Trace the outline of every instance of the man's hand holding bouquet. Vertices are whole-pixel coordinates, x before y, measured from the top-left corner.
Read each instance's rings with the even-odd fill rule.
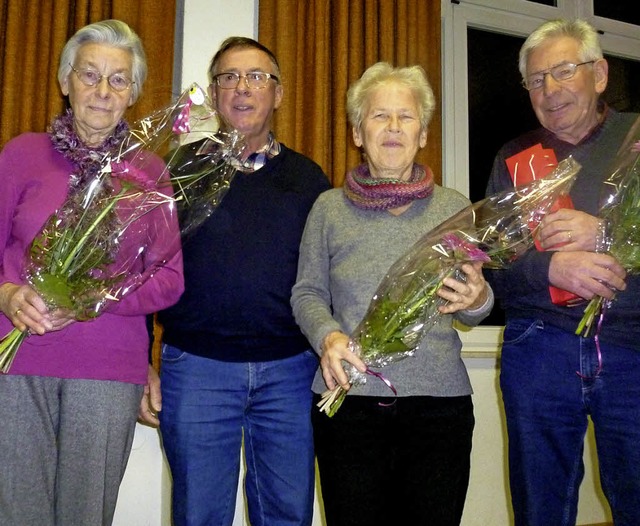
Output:
[[[628,274],[640,274],[640,119],[638,119],[631,128],[613,163],[611,171],[604,184],[599,214],[600,222],[600,233],[596,240],[595,251],[613,256]],[[606,311],[614,300],[607,299],[597,294],[589,302],[584,310],[584,314],[576,330],[576,334],[587,336],[594,335],[597,341],[600,328],[605,319]]]

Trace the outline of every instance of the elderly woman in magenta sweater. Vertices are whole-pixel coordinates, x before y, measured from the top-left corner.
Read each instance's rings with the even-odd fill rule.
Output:
[[[119,487],[129,455],[148,369],[148,337],[144,315],[175,303],[183,291],[182,258],[177,247],[172,258],[148,280],[92,321],[78,322],[66,311],[48,309],[43,298],[23,280],[26,252],[50,215],[60,207],[70,192],[82,190],[82,174],[95,173],[96,163],[118,146],[127,133],[123,112],[138,99],[147,71],[145,55],[139,38],[123,21],[109,20],[82,27],[67,43],[61,55],[58,78],[63,95],[68,96],[71,109],[53,121],[50,133],[25,133],[7,143],[0,156],[0,336],[14,328],[32,333],[23,343],[8,374],[0,374],[0,525],[111,525]],[[145,176],[155,182],[164,169],[161,159],[153,157],[144,170]],[[162,235],[149,245],[150,252],[163,250],[167,237]],[[168,227],[170,239],[178,239],[177,223]],[[150,232],[154,211],[142,220]],[[145,267],[143,262],[132,271],[141,272]]]
[[[349,362],[364,373],[365,365],[348,347],[349,335],[362,318],[377,287],[391,265],[425,233],[470,203],[462,194],[436,185],[430,168],[414,163],[417,152],[427,144],[427,126],[435,105],[433,93],[421,67],[393,68],[384,62],[371,66],[347,93],[347,107],[355,144],[362,148],[366,162],[347,174],[344,188],[330,190],[319,196],[309,216],[301,245],[297,283],[293,290],[292,303],[296,319],[322,360],[313,385],[317,400],[324,389],[349,385],[342,361]],[[471,443],[474,421],[469,378],[461,358],[461,342],[452,324],[455,318],[468,325],[476,325],[490,312],[494,296],[482,276],[480,264],[465,264],[466,283],[449,278],[439,294],[449,302],[432,329],[427,333],[415,355],[383,368],[397,390],[396,398],[384,383],[374,378],[350,391],[339,411],[331,419],[318,411],[313,411],[314,434],[323,497],[328,526],[345,525],[433,524],[454,526],[460,523],[469,477]]]

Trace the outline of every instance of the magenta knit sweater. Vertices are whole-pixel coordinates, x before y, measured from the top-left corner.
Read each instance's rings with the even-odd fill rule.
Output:
[[[61,331],[29,336],[22,345],[9,373],[15,375],[32,375],[65,378],[109,380],[141,384],[146,383],[148,364],[148,336],[145,321],[145,315],[170,306],[178,300],[183,291],[182,255],[178,250],[164,266],[138,288],[93,321],[73,323]],[[48,133],[25,133],[7,143],[0,155],[0,285],[7,282],[24,283],[22,276],[27,250],[49,216],[58,209],[66,198],[72,165],[52,147]],[[162,162],[158,157],[145,168],[151,179],[158,179],[162,169]],[[8,333],[13,327],[10,321],[0,312],[0,337]],[[168,242],[166,238],[154,238],[150,251],[163,250],[162,244]],[[177,222],[169,226],[176,235],[168,236],[177,240]],[[154,212],[141,220],[150,224],[154,219]],[[140,272],[144,264],[140,262],[140,268],[133,269]]]

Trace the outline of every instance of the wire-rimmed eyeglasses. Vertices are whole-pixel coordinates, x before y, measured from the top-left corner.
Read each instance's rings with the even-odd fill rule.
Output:
[[[114,73],[108,76],[104,76],[97,71],[93,69],[86,68],[80,69],[75,68],[71,63],[69,65],[79,80],[85,85],[89,87],[93,87],[99,84],[103,78],[107,79],[108,84],[114,91],[119,92],[123,91],[129,88],[134,82],[122,73]]]
[[[279,83],[279,79],[276,75],[264,72],[257,71],[255,72],[250,72],[244,75],[233,72],[226,72],[215,75],[214,79],[219,87],[223,89],[235,89],[239,84],[241,79],[244,79],[249,89],[262,89],[266,87],[270,79],[272,79],[277,83]]]
[[[574,77],[579,66],[591,64],[597,61],[591,60],[575,64],[573,63],[566,63],[560,64],[546,70],[538,72],[522,80],[522,85],[529,91],[536,90],[542,88],[544,84],[546,75],[549,74],[555,81],[560,82],[566,81]]]

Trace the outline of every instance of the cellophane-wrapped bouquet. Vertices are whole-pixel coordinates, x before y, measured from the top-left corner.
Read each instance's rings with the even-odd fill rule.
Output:
[[[131,127],[117,150],[103,158],[95,174],[71,174],[71,191],[63,204],[47,221],[30,246],[25,267],[25,281],[35,289],[51,310],[63,309],[79,321],[95,318],[148,279],[180,250],[181,238],[197,229],[213,211],[225,194],[236,171],[229,161],[239,156],[244,148],[243,136],[234,131],[222,131],[219,119],[202,89],[196,83],[182,93],[174,103],[138,121]],[[30,333],[15,328],[0,341],[0,372],[8,372],[21,344]],[[184,153],[189,144],[203,145],[203,151],[198,150],[189,155]],[[159,176],[152,181],[147,173]]]
[[[629,274],[638,274],[640,270],[640,117],[631,128],[613,163],[611,173],[604,183],[599,216],[602,220],[602,231],[597,241],[596,251],[607,253],[616,258]],[[575,333],[586,337],[592,334],[597,336],[607,309],[613,300],[606,300],[600,296],[595,296],[587,305]]]
[[[534,245],[534,237],[539,224],[558,197],[568,193],[581,166],[573,159],[568,158],[546,177],[491,196],[468,206],[427,233],[393,264],[378,287],[363,318],[350,336],[350,347],[367,365],[367,373],[363,374],[349,364],[345,364],[352,388],[366,383],[367,375],[381,376],[370,368],[380,368],[414,354],[425,334],[434,324],[439,313],[438,307],[447,303],[437,293],[446,277],[465,278],[460,266],[467,262],[482,261],[486,268],[503,269]],[[337,412],[347,393],[340,385],[323,393],[319,404],[320,410],[332,416]]]

